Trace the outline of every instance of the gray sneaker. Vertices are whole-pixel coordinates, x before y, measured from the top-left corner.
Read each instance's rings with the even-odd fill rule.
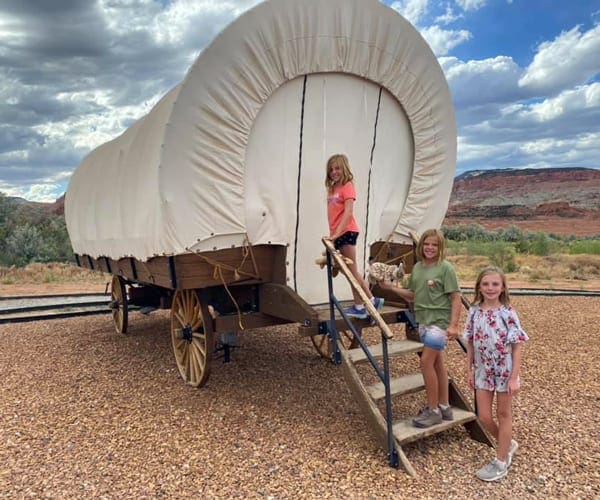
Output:
[[[519,446],[517,441],[513,439],[512,441],[511,439],[511,443],[507,456],[507,467],[510,467],[511,463],[512,463],[513,457],[518,449]]]
[[[476,472],[476,476],[480,479],[484,481],[495,481],[507,476],[508,468],[506,464],[502,465],[502,463],[495,458],[487,464]]]
[[[443,409],[440,405],[440,410],[442,417],[443,421],[451,421],[454,419],[452,407],[450,406],[449,406],[445,409]]]
[[[437,412],[428,408],[427,409],[421,410],[417,416],[412,420],[414,426],[420,428],[426,428],[438,424],[442,423],[442,415],[438,408]]]
[[[452,407],[448,406],[445,410],[440,406],[439,408],[442,416],[442,420],[447,421],[451,421],[454,419]],[[428,410],[428,406],[423,406],[419,411],[417,415],[417,417],[421,417],[426,410]]]

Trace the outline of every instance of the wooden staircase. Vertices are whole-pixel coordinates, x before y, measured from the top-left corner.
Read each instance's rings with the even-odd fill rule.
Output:
[[[348,345],[347,339],[337,333],[339,321],[332,318],[328,323],[328,335],[336,340],[338,354],[334,353],[332,360],[339,359],[346,382],[363,413],[374,435],[388,452],[389,465],[397,466],[401,464],[410,475],[417,476],[416,472],[403,450],[404,445],[436,434],[460,425],[465,427],[472,438],[493,447],[492,438],[482,426],[469,402],[450,377],[449,384],[449,402],[453,409],[454,419],[426,428],[413,427],[412,420],[415,415],[403,415],[398,418],[392,413],[392,398],[398,398],[419,392],[426,393],[421,371],[391,377],[390,358],[405,357],[419,355],[423,348],[414,329],[408,323],[406,327],[407,338],[400,340],[393,339],[394,335],[389,327],[390,318],[398,318],[398,315],[380,314],[372,305],[348,269],[345,263],[335,251],[329,240],[323,240],[326,248],[352,286],[361,294],[373,323],[381,329],[381,343],[373,345],[366,345],[358,331],[354,334],[355,340],[346,348],[344,344]],[[364,371],[358,368],[363,364],[370,364],[378,375],[378,381],[374,383],[364,383]],[[331,274],[329,280],[331,301],[339,306],[332,292]],[[385,410],[380,409],[380,401],[385,401]],[[389,381],[388,390],[385,382]],[[389,390],[389,398],[385,395]],[[390,426],[386,414],[391,421]]]
[[[455,418],[427,428],[415,428],[412,423],[413,414],[405,415],[393,420],[392,430],[395,449],[400,463],[410,475],[416,476],[416,472],[402,449],[404,445],[436,434],[460,425],[464,426],[472,438],[489,445],[493,445],[491,438],[478,421],[477,417],[467,399],[463,396],[453,380],[450,380],[449,390],[450,402]],[[344,378],[367,420],[371,429],[384,448],[388,448],[387,422],[377,403],[385,398],[384,382],[365,384],[357,369],[360,365],[368,362],[368,358],[361,347],[347,350],[339,343]],[[423,377],[419,371],[390,379],[390,396],[394,398],[425,391]],[[388,356],[393,357],[414,355],[419,353],[424,346],[419,342],[407,339],[390,341],[388,347]],[[377,359],[382,359],[382,344],[368,347],[372,355]]]

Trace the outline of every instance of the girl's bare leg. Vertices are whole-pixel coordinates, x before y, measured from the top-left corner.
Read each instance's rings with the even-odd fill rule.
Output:
[[[492,436],[498,441],[498,427],[492,416],[492,407],[494,395],[494,391],[489,391],[478,389],[476,391],[476,399],[477,403],[478,417],[481,423]]]
[[[439,385],[435,367],[436,359],[441,352],[428,347],[424,347],[420,359],[420,364],[428,400],[428,405],[430,409],[437,409],[439,405],[439,396],[438,391]]]
[[[340,252],[343,256],[348,258],[352,260],[352,264],[348,265],[354,277],[360,285],[364,292],[366,293],[367,297],[371,299],[373,296],[368,286],[362,277],[359,273],[358,268],[356,261],[356,247],[353,245],[345,245],[340,248]],[[360,306],[363,302],[358,293],[352,288],[354,303]]]
[[[497,438],[498,442],[497,451],[497,459],[506,462],[512,438],[512,394],[505,392],[501,393],[497,393],[497,405],[498,433]]]
[[[438,384],[438,391],[439,403],[440,403],[448,406],[449,402],[448,375],[443,356],[443,351],[438,351],[439,353],[435,360],[434,367],[436,373]]]

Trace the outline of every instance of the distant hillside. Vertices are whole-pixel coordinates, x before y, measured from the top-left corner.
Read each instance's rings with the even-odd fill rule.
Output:
[[[473,171],[463,174],[455,179],[445,223],[446,225],[459,224],[478,223],[490,229],[507,226],[513,224],[527,230],[541,231],[587,236],[600,234],[600,170],[580,168],[549,168],[547,169],[515,169],[484,171]]]
[[[57,214],[58,215],[64,215],[64,194],[53,203],[36,202],[30,201],[23,198],[17,197],[6,196],[7,201],[19,207],[33,212],[38,211]]]

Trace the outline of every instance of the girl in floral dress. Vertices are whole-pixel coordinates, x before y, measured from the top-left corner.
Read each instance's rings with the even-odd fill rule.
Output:
[[[486,429],[495,437],[497,442],[496,457],[476,472],[477,477],[485,481],[494,481],[505,477],[519,444],[512,438],[512,399],[520,390],[519,374],[521,361],[521,343],[527,341],[528,337],[521,327],[517,313],[510,305],[509,294],[504,273],[496,267],[488,267],[479,274],[475,287],[475,300],[468,314],[464,335],[467,342],[467,373],[469,384],[475,391],[479,419]],[[493,420],[492,409],[494,395],[496,395],[496,410],[497,423]]]

